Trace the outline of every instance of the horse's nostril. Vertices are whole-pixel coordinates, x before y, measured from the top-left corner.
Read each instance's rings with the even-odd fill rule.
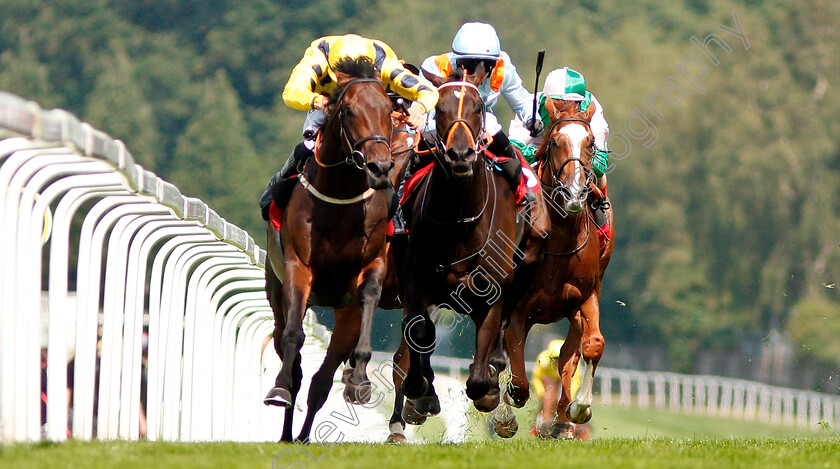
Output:
[[[393,161],[387,161],[383,162],[368,162],[366,165],[368,171],[372,174],[378,176],[385,175],[389,173],[394,166]]]

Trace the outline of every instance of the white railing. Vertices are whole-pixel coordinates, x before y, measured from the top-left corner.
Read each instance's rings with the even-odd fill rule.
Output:
[[[149,439],[200,440],[232,438],[264,418],[278,425],[283,417],[260,404],[263,342],[273,328],[273,317],[264,294],[264,253],[243,230],[225,221],[202,201],[182,195],[177,188],[136,164],[124,145],[62,110],[42,111],[36,104],[0,91],[0,442],[35,441],[43,437],[56,441],[66,440],[69,427],[76,438],[138,439],[140,430],[144,313],[148,310],[147,405],[145,411]],[[46,353],[46,425],[42,427],[42,346]],[[75,293],[68,288],[69,273],[76,271]],[[239,389],[230,383],[255,383],[257,389]],[[41,304],[43,279],[48,279],[45,307]],[[72,386],[68,386],[68,364],[72,353]],[[43,267],[42,257],[49,256],[48,267]]]
[[[833,428],[840,423],[840,396],[795,389],[777,387],[750,381],[715,376],[687,375],[672,373],[623,370],[598,367],[595,378],[595,394],[600,396],[600,404],[607,405],[634,406],[679,412],[685,412],[815,428],[823,421]],[[466,375],[472,360],[437,356],[432,356],[431,361],[432,366],[455,378]],[[391,361],[391,355],[377,351],[372,358],[383,361]],[[534,362],[526,362],[526,369],[533,370]]]

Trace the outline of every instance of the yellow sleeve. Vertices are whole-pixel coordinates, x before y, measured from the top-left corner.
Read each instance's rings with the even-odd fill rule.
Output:
[[[307,111],[312,109],[312,101],[319,93],[320,88],[319,83],[328,72],[328,62],[327,58],[318,46],[328,39],[322,38],[315,41],[307,48],[302,59],[294,68],[283,92],[283,100],[289,107],[300,110]]]
[[[405,69],[390,47],[379,41],[374,41],[376,45],[384,51],[385,55],[381,68],[381,78],[384,83],[401,96],[409,100],[418,102],[428,111],[434,109],[439,95],[437,90],[428,80]]]

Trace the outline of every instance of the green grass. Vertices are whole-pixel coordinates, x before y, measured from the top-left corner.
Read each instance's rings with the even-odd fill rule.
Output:
[[[594,468],[611,467],[671,467],[708,469],[711,464],[716,467],[795,468],[840,467],[840,442],[836,438],[806,439],[615,438],[579,442],[548,441],[531,439],[499,442],[469,443],[462,445],[409,445],[403,446],[347,444],[325,449],[315,444],[304,447],[288,444],[237,444],[233,443],[203,444],[104,442],[85,443],[72,441],[59,445],[18,445],[0,450],[0,466],[7,468],[162,468],[240,468],[322,467],[326,469],[393,468],[549,468],[554,469],[574,465]]]
[[[473,414],[468,443],[461,445],[428,444],[403,446],[346,444],[325,448],[314,444],[304,448],[297,445],[265,443],[261,444],[213,443],[91,442],[70,441],[63,444],[46,444],[0,446],[0,468],[186,468],[263,468],[300,467],[332,469],[441,468],[546,468],[559,469],[573,465],[595,468],[608,467],[667,467],[715,469],[726,467],[784,468],[819,467],[840,468],[840,435],[834,430],[815,431],[736,420],[725,420],[693,415],[627,408],[597,406],[591,423],[592,440],[571,442],[537,440],[527,435],[533,414],[531,408],[517,411],[521,424],[519,433],[512,441],[490,437],[485,414]],[[433,417],[418,434],[431,441],[446,430],[442,421]]]

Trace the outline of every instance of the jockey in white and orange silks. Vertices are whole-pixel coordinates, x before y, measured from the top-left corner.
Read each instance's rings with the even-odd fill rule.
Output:
[[[493,108],[501,96],[509,103],[515,113],[522,121],[527,122],[533,117],[533,95],[523,85],[522,80],[508,54],[500,48],[500,40],[493,26],[485,23],[465,23],[460,28],[453,39],[451,51],[426,58],[421,65],[421,72],[441,77],[449,76],[453,70],[462,69],[471,74],[483,70],[487,75],[478,87],[479,93],[486,106],[485,127],[486,133],[493,138],[487,149],[493,154],[503,158],[496,165],[516,189],[518,185],[523,169],[507,137],[493,112]],[[431,112],[424,132],[435,132],[435,125]],[[529,189],[525,199],[521,202],[522,206],[533,200],[533,195]],[[532,175],[530,168],[525,170]]]

